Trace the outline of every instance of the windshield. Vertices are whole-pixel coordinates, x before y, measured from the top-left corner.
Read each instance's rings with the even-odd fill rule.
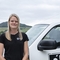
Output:
[[[28,43],[29,47],[36,39],[48,26],[48,24],[39,24],[34,26],[26,32],[27,35],[29,39]]]

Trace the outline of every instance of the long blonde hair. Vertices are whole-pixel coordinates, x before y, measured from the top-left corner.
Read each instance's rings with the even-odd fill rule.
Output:
[[[9,24],[11,17],[13,16],[17,18],[19,25],[18,24],[18,29],[17,29],[19,33],[20,40],[22,40],[23,39],[22,34],[20,31],[20,27],[19,18],[16,14],[11,14],[8,20],[8,28],[6,32],[5,33],[6,38],[11,41],[12,39],[11,40],[10,29],[11,31]]]

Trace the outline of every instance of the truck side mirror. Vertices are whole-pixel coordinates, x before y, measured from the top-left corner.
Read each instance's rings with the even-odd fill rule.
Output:
[[[38,45],[37,48],[39,51],[47,50],[56,49],[57,47],[57,42],[52,40],[41,40]]]

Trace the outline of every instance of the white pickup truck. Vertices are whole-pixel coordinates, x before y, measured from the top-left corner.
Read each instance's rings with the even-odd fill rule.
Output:
[[[29,60],[60,60],[60,23],[58,22],[59,23],[55,23],[47,24],[48,23],[44,24],[39,24],[35,25],[25,33],[28,35],[29,41],[28,43],[29,47]]]

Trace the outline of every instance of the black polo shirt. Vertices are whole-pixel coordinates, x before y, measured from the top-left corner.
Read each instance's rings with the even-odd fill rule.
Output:
[[[11,37],[12,41],[10,41],[6,38],[4,32],[0,37],[0,43],[4,44],[5,51],[4,56],[5,59],[8,60],[22,60],[24,51],[24,42],[29,40],[28,39],[28,38],[26,34],[24,33],[22,33],[23,38],[24,39],[20,40],[18,33],[14,35],[11,34]]]

